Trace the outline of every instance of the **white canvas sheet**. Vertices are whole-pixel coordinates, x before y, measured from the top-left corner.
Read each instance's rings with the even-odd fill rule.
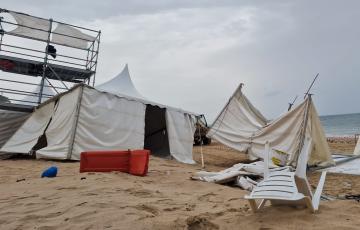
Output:
[[[84,49],[88,48],[89,44],[89,42],[93,42],[95,39],[95,37],[86,34],[82,32],[78,29],[67,25],[62,24],[58,24],[52,35],[52,42],[59,44],[61,44]],[[73,37],[71,37],[65,36],[63,35],[68,35]]]
[[[48,38],[48,32],[50,28],[50,24],[49,20],[40,19],[36,18],[23,14],[16,13],[14,12],[10,12],[11,16],[16,20],[17,24],[22,25],[9,32],[10,33],[18,35],[21,35],[29,37],[46,41]],[[27,28],[27,27],[31,27],[32,28],[37,28],[33,29]],[[44,31],[40,31],[40,30],[46,30]],[[39,30],[35,29],[41,29]]]
[[[166,113],[166,122],[168,134],[169,141],[170,153],[176,160],[184,163],[193,164],[195,163],[193,159],[192,151],[193,145],[193,141],[195,129],[195,120],[191,115],[182,113],[167,108]]]
[[[45,129],[48,124],[51,117],[53,113],[55,103],[51,102],[43,106],[39,109],[32,113],[32,114],[20,128],[16,132],[5,144],[0,151],[4,152],[15,153],[22,153],[26,154],[32,149],[37,142],[39,137],[44,133]]]
[[[50,123],[48,127],[45,132],[48,146],[37,151],[37,158],[65,159],[67,159],[68,154],[72,136],[73,134],[73,130],[74,124],[75,126],[78,99],[83,88],[79,87],[69,93],[64,95],[60,98],[55,106],[52,118]]]
[[[0,147],[4,145],[10,138],[19,128],[25,121],[30,115],[29,113],[23,112],[10,111],[4,110],[0,110]]]
[[[75,137],[73,150],[70,159],[79,160],[81,151],[100,150],[133,149],[142,149],[144,146],[145,124],[145,112],[146,106],[139,102],[125,98],[121,98],[115,95],[100,92],[96,90],[86,87],[84,87],[79,116]]]

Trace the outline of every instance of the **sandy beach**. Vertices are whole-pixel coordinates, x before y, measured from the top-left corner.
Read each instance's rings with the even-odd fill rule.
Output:
[[[307,210],[288,207],[267,207],[259,213],[253,214],[243,197],[247,192],[235,187],[226,186],[190,180],[190,176],[201,169],[200,165],[190,165],[182,164],[172,160],[151,157],[148,177],[137,177],[122,173],[79,173],[79,162],[66,162],[22,159],[0,160],[0,229],[263,229],[358,229],[359,223],[360,205],[357,201],[348,200],[321,201],[320,210],[315,216]],[[245,155],[230,149],[215,142],[209,146],[203,147],[206,169],[210,171],[217,171],[236,163],[246,161]],[[355,195],[360,194],[360,184],[359,177],[348,175],[329,174],[324,189],[324,194],[335,197],[343,197],[350,194]],[[348,149],[351,154],[352,145],[351,141],[334,140],[330,145],[333,153]],[[42,170],[55,164],[59,169],[58,177],[51,179],[45,179],[39,178]],[[310,175],[311,185],[316,185],[319,174],[315,173]],[[195,158],[199,163],[200,157],[200,147],[194,147]]]

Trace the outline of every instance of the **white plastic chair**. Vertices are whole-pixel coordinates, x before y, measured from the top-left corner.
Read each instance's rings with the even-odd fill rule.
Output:
[[[314,194],[313,194],[309,183],[306,176],[306,172],[308,157],[312,149],[312,142],[311,138],[305,138],[304,145],[298,159],[296,171],[295,172],[285,171],[273,171],[269,170],[270,144],[266,142],[264,160],[265,164],[264,173],[264,180],[259,183],[250,194],[244,197],[248,200],[253,211],[255,212],[264,207],[267,200],[271,201],[272,205],[296,205],[294,206],[302,205],[306,206],[314,213],[318,210],[321,196],[326,176],[326,172],[322,172],[317,188]],[[260,200],[259,206],[255,201]]]

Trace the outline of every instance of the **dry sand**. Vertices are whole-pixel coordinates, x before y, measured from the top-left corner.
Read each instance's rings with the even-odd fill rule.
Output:
[[[78,173],[80,163],[21,159],[0,161],[0,229],[156,229],[313,229],[359,229],[360,223],[360,205],[357,201],[347,200],[325,201],[321,203],[319,214],[312,214],[307,210],[288,207],[267,207],[259,213],[255,214],[251,213],[247,202],[242,198],[247,192],[237,188],[189,180],[192,174],[200,169],[199,165],[186,165],[169,160],[151,157],[148,177],[137,177],[122,173]],[[246,159],[244,155],[216,143],[203,149],[208,170],[218,170]],[[328,195],[360,194],[360,178],[354,176],[329,174],[324,191]],[[42,170],[55,164],[59,169],[58,177],[51,179],[40,179]],[[310,175],[312,183],[316,185],[318,174]],[[198,161],[200,148],[196,147],[194,151]],[[332,150],[337,151],[333,144]]]

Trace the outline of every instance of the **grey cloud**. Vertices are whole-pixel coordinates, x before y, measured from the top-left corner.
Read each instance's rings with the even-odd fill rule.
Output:
[[[98,28],[103,31],[98,76],[98,83],[103,82],[119,72],[125,63],[129,63],[130,71],[139,90],[150,98],[157,101],[208,115],[210,121],[214,118],[240,82],[245,83],[244,91],[253,102],[269,118],[275,117],[287,109],[288,104],[297,94],[299,104],[303,95],[316,73],[320,72],[320,78],[313,88],[314,100],[320,114],[360,112],[358,101],[360,45],[360,30],[356,23],[360,20],[360,1],[303,1],[299,0],[289,1],[187,1],[144,0],[128,1],[16,1],[4,0],[2,7],[42,16]]]

